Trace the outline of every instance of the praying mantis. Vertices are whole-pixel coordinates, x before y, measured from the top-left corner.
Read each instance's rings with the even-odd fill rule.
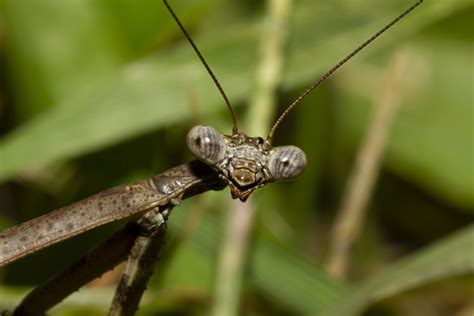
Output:
[[[231,135],[223,135],[211,126],[199,125],[191,129],[186,138],[187,146],[197,159],[191,162],[170,169],[149,179],[113,188],[0,232],[0,267],[47,247],[110,222],[126,218],[132,220],[130,224],[104,244],[123,241],[123,249],[115,254],[116,258],[98,268],[91,274],[85,270],[91,268],[83,264],[73,265],[69,270],[80,269],[86,275],[68,290],[57,290],[55,285],[69,275],[66,270],[30,293],[15,311],[14,315],[27,315],[45,312],[73,291],[95,276],[100,275],[124,259],[129,251],[145,252],[152,243],[162,239],[171,210],[184,199],[209,190],[221,190],[229,186],[232,198],[245,202],[254,191],[272,182],[294,179],[303,172],[307,164],[307,159],[304,151],[293,145],[273,147],[273,137],[281,123],[294,108],[311,92],[339,68],[387,30],[421,4],[422,0],[416,2],[336,64],[289,105],[275,122],[266,138],[249,136],[239,129],[235,113],[230,101],[212,70],[167,1],[162,1],[201,61],[222,96],[231,116],[233,126]],[[132,314],[138,305],[139,298],[144,290],[143,282],[147,282],[147,277],[128,287],[136,286],[142,290],[124,290],[119,285],[110,314]],[[122,277],[121,286],[130,279],[143,254],[134,259],[124,274],[127,278]],[[154,245],[151,257],[156,258],[161,247]],[[60,292],[52,298],[44,299],[45,293]],[[95,258],[93,252],[89,258]]]

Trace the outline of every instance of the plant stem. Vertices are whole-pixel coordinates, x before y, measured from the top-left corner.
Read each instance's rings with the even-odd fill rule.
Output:
[[[404,74],[406,73],[409,56],[405,51],[399,51],[394,55],[387,76],[387,81],[379,100],[375,102],[373,117],[366,135],[361,145],[349,179],[333,229],[330,245],[330,251],[326,267],[331,275],[341,278],[346,276],[350,260],[352,245],[358,237],[363,227],[367,208],[377,179],[384,153],[389,137],[393,122],[397,114],[400,102],[400,97],[399,93]]]
[[[271,0],[268,4],[268,8],[261,39],[260,55],[261,61],[257,69],[254,95],[252,99],[246,123],[248,133],[253,136],[258,135],[264,138],[269,129],[276,105],[276,90],[280,83],[282,67],[284,59],[283,53],[286,40],[288,19],[291,6],[291,0]],[[246,204],[237,201],[233,203],[232,209],[228,214],[226,221],[226,231],[219,260],[215,287],[214,304],[211,315],[219,316],[223,315],[230,316],[238,315],[244,268],[246,262],[248,245],[255,215],[255,210],[251,197]]]

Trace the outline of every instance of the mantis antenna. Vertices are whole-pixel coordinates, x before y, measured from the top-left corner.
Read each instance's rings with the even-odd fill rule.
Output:
[[[353,51],[348,55],[340,61],[328,71],[319,79],[315,82],[301,95],[291,103],[276,121],[266,139],[267,143],[271,144],[273,136],[276,130],[280,124],[293,109],[310,93],[320,84],[332,74],[339,68],[349,60],[383,33],[403,18],[423,2],[423,0],[418,0],[417,2],[407,9],[397,17],[376,33]]]
[[[212,79],[218,89],[224,100],[231,115],[232,119],[233,127],[232,131],[234,135],[238,133],[238,129],[237,124],[235,113],[231,104],[229,100],[217,78],[207,63],[197,47],[172,9],[166,0],[162,0],[170,13],[189,42],[196,53]]]

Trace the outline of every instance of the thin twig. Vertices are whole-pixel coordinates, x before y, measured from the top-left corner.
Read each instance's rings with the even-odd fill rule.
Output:
[[[290,14],[291,0],[270,0],[261,40],[261,61],[257,70],[255,89],[255,94],[249,108],[247,124],[249,135],[259,135],[263,137],[267,132],[274,114],[276,102],[276,89],[280,83],[283,60],[283,52],[286,41],[288,19]],[[219,260],[215,286],[214,303],[212,310],[212,315],[219,316],[223,315],[230,316],[238,315],[241,289],[247,250],[255,213],[255,209],[251,198],[244,204],[239,201],[234,202],[232,209],[228,213],[226,224],[226,231]]]
[[[407,68],[409,57],[405,51],[399,51],[394,55],[387,76],[387,83],[378,101],[374,102],[375,106],[373,117],[366,135],[359,149],[358,154],[351,173],[333,229],[330,245],[330,251],[326,267],[331,275],[341,278],[346,276],[349,265],[352,245],[358,237],[364,223],[367,206],[370,200],[375,185],[390,132],[400,104],[400,86]]]

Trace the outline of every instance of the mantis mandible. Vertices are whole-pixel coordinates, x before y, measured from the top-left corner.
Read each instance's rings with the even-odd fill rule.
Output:
[[[300,149],[292,145],[277,147],[272,146],[273,137],[280,124],[293,109],[312,91],[339,68],[388,29],[413,10],[424,1],[419,0],[350,53],[310,86],[306,91],[289,105],[276,121],[265,139],[261,137],[249,137],[239,129],[233,107],[216,77],[199,50],[166,0],[162,1],[203,64],[223,98],[231,115],[233,126],[231,135],[223,135],[210,126],[199,125],[191,129],[187,136],[187,146],[198,160],[168,170],[149,179],[107,190],[88,198],[11,228],[0,233],[0,267],[46,247],[110,222],[125,218],[136,219],[148,213],[158,215],[165,222],[172,208],[180,203],[182,199],[211,189],[220,190],[228,185],[232,198],[246,201],[253,191],[271,182],[293,179],[302,173],[307,163],[305,153]]]

